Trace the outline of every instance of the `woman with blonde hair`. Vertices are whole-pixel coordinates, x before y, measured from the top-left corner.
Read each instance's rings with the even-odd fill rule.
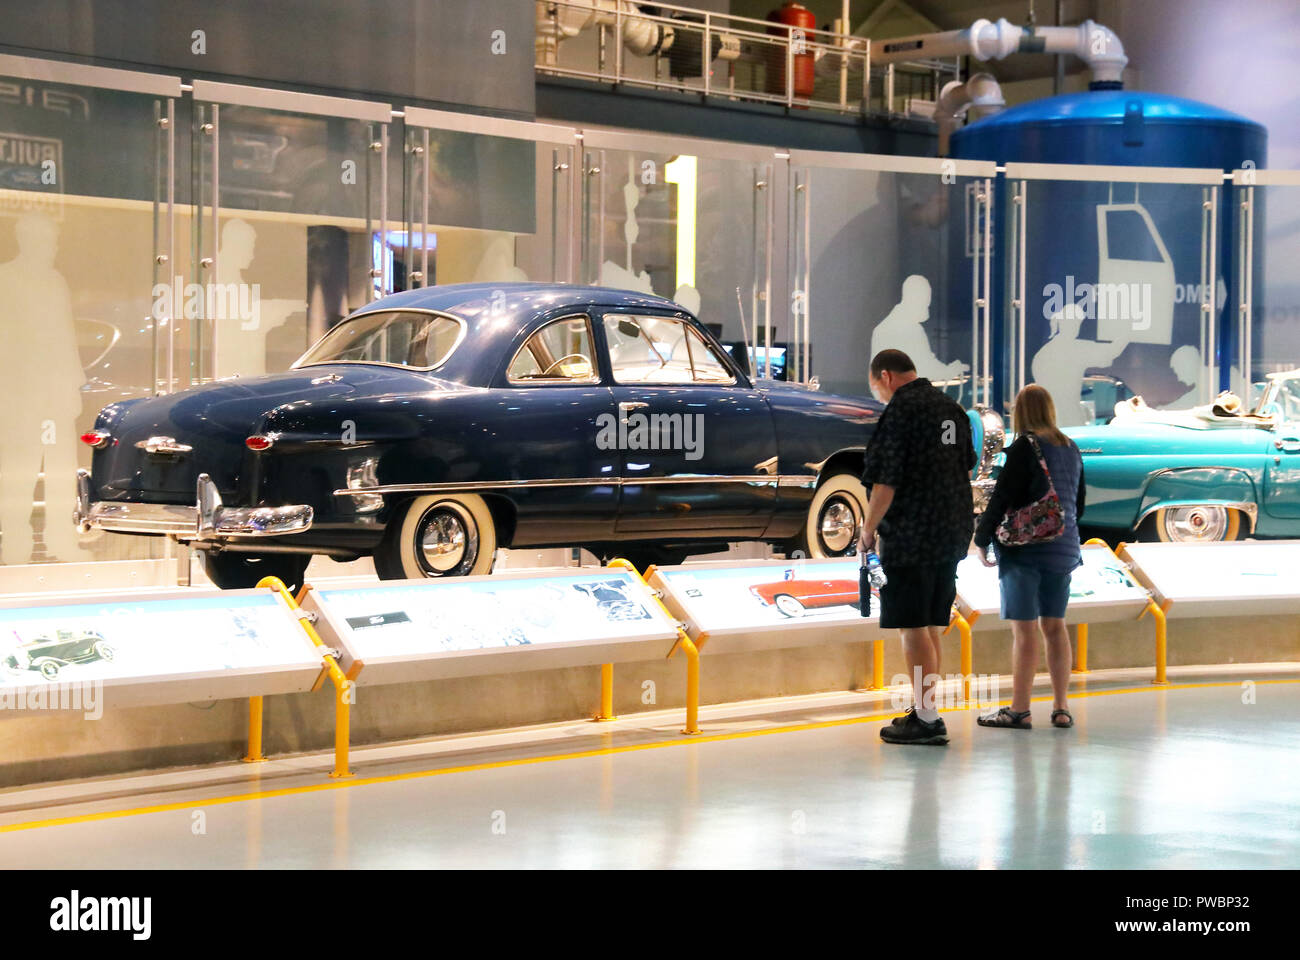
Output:
[[[1021,389],[1014,404],[1013,427],[1018,437],[1006,451],[1005,463],[976,530],[974,541],[983,564],[999,568],[1002,619],[1011,621],[1013,633],[1013,693],[1011,705],[977,720],[981,726],[1017,729],[1031,729],[1030,697],[1037,664],[1040,637],[1045,641],[1054,699],[1051,723],[1062,728],[1074,725],[1066,702],[1072,649],[1064,618],[1069,597],[1071,572],[1082,564],[1078,523],[1086,502],[1082,458],[1076,444],[1058,428],[1051,393],[1036,383]],[[1054,488],[1063,521],[1051,534],[1029,537],[1029,542],[1018,545],[996,542],[996,562],[987,556],[1003,518],[1047,497]]]

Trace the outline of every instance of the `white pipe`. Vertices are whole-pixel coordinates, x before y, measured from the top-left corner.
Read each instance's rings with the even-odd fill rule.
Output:
[[[537,4],[535,43],[539,62],[548,66],[555,66],[559,41],[578,36],[581,32],[601,24],[613,26],[621,19],[624,45],[634,53],[643,56],[652,53],[665,53],[675,40],[673,27],[636,16],[639,11],[636,3],[631,0],[572,0],[569,4],[555,5],[553,15],[544,4]],[[623,13],[619,18],[620,5]]]
[[[972,76],[964,83],[953,81],[944,86],[936,104],[934,118],[938,126],[938,156],[948,157],[950,138],[960,119],[969,111],[973,111],[978,119],[996,113],[1005,108],[1005,100],[997,80],[989,73],[980,73]]]
[[[1090,69],[1096,82],[1119,83],[1127,62],[1122,43],[1111,29],[1089,20],[1072,27],[1017,27],[1002,17],[996,24],[984,19],[977,20],[969,28],[886,40],[872,46],[873,62],[879,64],[963,56],[969,56],[981,62],[1004,58],[1014,53],[1072,54],[1082,60]]]

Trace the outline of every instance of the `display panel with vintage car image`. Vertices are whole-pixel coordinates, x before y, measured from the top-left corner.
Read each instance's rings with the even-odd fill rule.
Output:
[[[84,440],[94,448],[92,469],[79,475],[77,523],[87,530],[171,537],[200,549],[207,574],[220,586],[244,588],[269,573],[298,584],[311,554],[347,559],[373,554],[378,575],[385,579],[473,575],[488,572],[497,547],[583,546],[600,556],[622,554],[637,564],[668,563],[736,541],[761,541],[814,557],[847,556],[866,508],[861,475],[865,445],[882,408],[871,399],[826,394],[795,384],[751,380],[696,318],[669,300],[630,291],[548,284],[453,284],[404,292],[372,303],[335,326],[286,373],[210,383],[169,396],[119,401],[104,408]]]

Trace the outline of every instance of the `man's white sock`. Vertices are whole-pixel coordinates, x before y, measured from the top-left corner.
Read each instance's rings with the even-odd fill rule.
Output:
[[[915,709],[915,713],[919,719],[928,723],[933,723],[939,719],[939,712],[933,708],[923,708],[918,705]]]

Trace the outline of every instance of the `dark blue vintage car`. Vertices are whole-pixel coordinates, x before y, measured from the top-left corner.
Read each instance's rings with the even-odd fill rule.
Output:
[[[614,289],[523,283],[452,285],[409,291],[374,302],[337,324],[285,374],[219,381],[168,396],[117,402],[105,407],[84,440],[95,448],[91,472],[80,471],[77,521],[83,529],[172,537],[200,549],[208,575],[221,587],[247,587],[266,574],[297,584],[312,553],[352,559],[371,554],[382,578],[438,577],[488,573],[497,547],[584,546],[600,556],[621,554],[639,563],[671,562],[736,541],[764,541],[818,557],[849,553],[866,504],[860,476],[865,444],[882,407],[873,400],[827,395],[796,385],[752,381],[700,323],[673,301]]]

